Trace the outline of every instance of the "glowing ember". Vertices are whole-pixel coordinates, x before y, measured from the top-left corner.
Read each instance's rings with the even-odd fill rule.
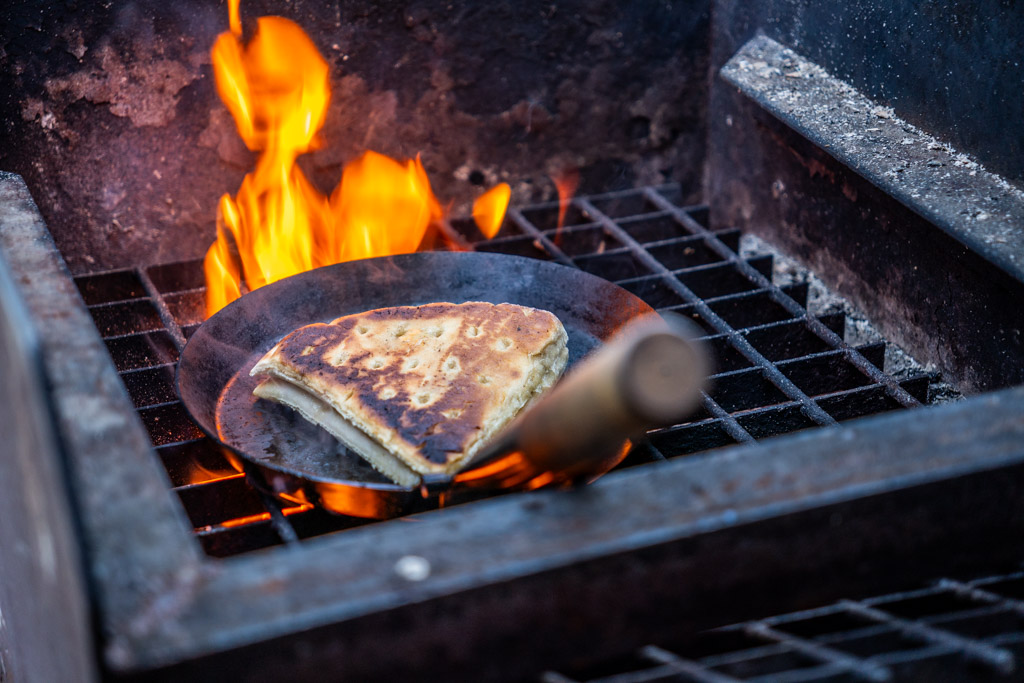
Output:
[[[226,520],[215,526],[226,528],[231,528],[245,526],[272,519],[269,511],[252,515]],[[313,509],[313,504],[301,504],[299,505],[282,508],[281,511],[284,516],[288,516]],[[212,529],[215,525],[212,525],[203,529]]]
[[[317,148],[317,134],[323,124],[330,99],[328,65],[300,26],[281,17],[259,17],[252,40],[243,40],[237,0],[229,0],[230,30],[217,37],[211,52],[218,93],[233,116],[240,135],[250,149],[261,153],[255,169],[245,177],[236,197],[222,196],[217,215],[217,239],[206,254],[207,317],[241,295],[243,281],[250,290],[300,272],[340,261],[416,251],[431,225],[445,218],[419,158],[402,163],[371,151],[345,166],[342,179],[329,199],[312,186],[295,163],[299,156]],[[501,226],[510,190],[503,183],[479,198],[481,229],[490,237]]]

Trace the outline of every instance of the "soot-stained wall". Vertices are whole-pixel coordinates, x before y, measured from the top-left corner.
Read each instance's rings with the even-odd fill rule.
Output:
[[[266,0],[241,3],[244,18],[277,13],[301,24],[330,63],[333,95],[320,149],[300,160],[313,182],[327,192],[338,182],[343,164],[367,148],[405,158],[420,152],[436,193],[458,213],[487,185],[508,180],[518,202],[553,197],[550,173],[569,166],[580,167],[582,193],[676,180],[697,201],[704,157],[708,24],[708,1],[624,3],[578,0],[567,2],[437,2]],[[73,272],[200,257],[213,237],[216,202],[222,192],[234,193],[254,161],[215,92],[209,57],[210,44],[227,25],[226,4],[196,0],[95,3],[76,0],[56,2],[21,1],[0,9],[0,120],[3,126],[0,169],[23,174]]]

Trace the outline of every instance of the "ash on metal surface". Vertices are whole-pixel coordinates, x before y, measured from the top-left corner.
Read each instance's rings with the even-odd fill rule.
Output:
[[[721,76],[753,98],[782,121],[803,131],[812,141],[877,186],[1016,277],[1024,277],[1024,233],[1020,228],[1024,210],[1024,190],[1004,177],[988,171],[974,159],[899,117],[892,107],[883,106],[813,62],[764,36],[750,40],[721,70]]]
[[[866,315],[846,299],[832,291],[812,272],[768,242],[754,235],[744,234],[740,240],[739,256],[746,259],[768,255],[773,257],[772,283],[783,287],[791,285],[806,284],[808,288],[807,309],[810,315],[821,316],[836,313],[844,313],[846,318],[844,340],[852,346],[881,342],[885,344],[884,371],[899,379],[926,373],[935,376],[929,387],[929,403],[936,404],[962,400],[963,396],[959,390],[942,379],[934,365],[920,363],[902,348],[884,338],[874,327]]]

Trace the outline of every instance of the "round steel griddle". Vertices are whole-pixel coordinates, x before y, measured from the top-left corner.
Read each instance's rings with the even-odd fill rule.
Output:
[[[397,486],[338,443],[334,437],[283,406],[251,396],[258,379],[247,376],[255,362],[286,334],[301,326],[382,307],[468,301],[507,302],[552,311],[568,331],[569,367],[632,319],[654,311],[633,294],[605,280],[572,268],[522,257],[485,253],[428,252],[346,262],[296,275],[246,294],[207,320],[192,336],[181,354],[176,377],[179,395],[192,418],[208,436],[220,443],[231,462],[257,486],[286,500],[316,504],[337,513],[380,518],[438,505],[423,497],[419,489]]]

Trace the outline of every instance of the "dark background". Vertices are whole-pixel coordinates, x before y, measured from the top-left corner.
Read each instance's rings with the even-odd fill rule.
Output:
[[[582,169],[581,192],[595,192],[670,181],[681,181],[692,199],[698,199],[704,149],[709,19],[706,2],[421,2],[280,2],[242,2],[243,18],[275,13],[295,20],[309,33],[331,66],[333,96],[320,150],[302,159],[311,179],[327,192],[338,182],[343,163],[368,148],[399,157],[421,154],[436,193],[458,213],[484,188],[502,180],[512,183],[515,202],[554,197],[548,174],[570,165]],[[201,256],[212,239],[216,201],[223,192],[234,193],[253,162],[215,92],[207,53],[216,35],[227,28],[227,7],[220,2],[139,0],[132,2],[23,2],[0,9],[0,110],[5,142],[0,148],[0,169],[22,173],[73,271],[80,272]]]
[[[803,54],[916,124],[1015,182],[1024,181],[1024,44],[1024,4],[998,0],[968,2],[759,0],[507,2],[438,2],[263,0],[242,2],[243,18],[276,13],[293,19],[309,32],[332,67],[333,96],[322,149],[302,159],[311,179],[325,191],[336,185],[343,163],[368,148],[403,158],[421,153],[436,193],[459,214],[482,189],[502,180],[512,183],[514,203],[554,197],[548,174],[570,165],[582,168],[581,192],[593,193],[667,181],[681,182],[689,200],[715,200],[701,195],[707,132],[721,122],[709,121],[709,83],[718,67],[749,38],[760,31]],[[31,0],[0,7],[0,169],[22,173],[73,271],[80,272],[201,256],[212,237],[216,201],[223,192],[234,192],[253,161],[213,89],[208,52],[215,35],[227,27],[227,7],[221,2],[140,0],[106,3]]]

